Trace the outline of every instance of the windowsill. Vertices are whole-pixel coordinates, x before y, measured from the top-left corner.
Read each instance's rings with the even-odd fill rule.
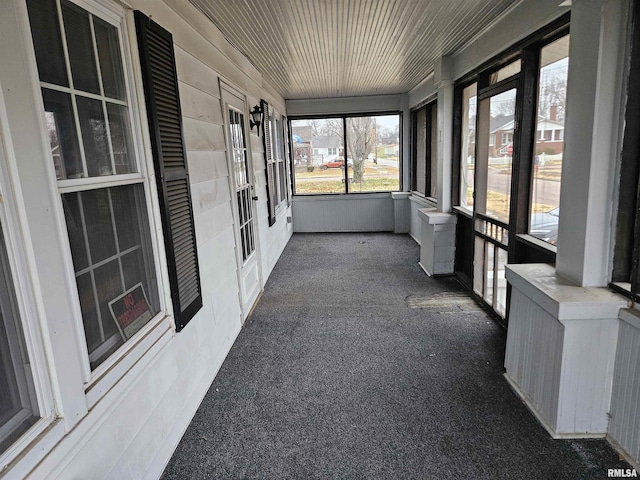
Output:
[[[296,194],[292,196],[292,202],[309,201],[323,201],[346,200],[359,200],[375,198],[390,198],[393,192],[389,191],[390,192],[373,192],[351,193],[346,194],[342,193]]]
[[[60,441],[66,435],[64,423],[61,418],[42,418],[34,425],[16,442],[6,451],[0,457],[0,474],[6,474],[15,475],[15,478],[24,478]]]
[[[637,302],[638,296],[633,294],[631,290],[631,282],[611,282],[608,287],[613,291],[622,295],[628,298],[634,302]]]
[[[469,218],[473,218],[473,212],[470,210],[464,207],[459,206],[455,206],[451,209],[456,213],[458,213],[465,216]]]
[[[137,335],[127,342],[107,360],[93,372],[93,377],[90,382],[86,384],[86,396],[89,410],[108,392],[138,363],[150,356],[150,351],[163,339],[168,340],[174,331],[169,316],[166,315],[150,322]]]
[[[437,207],[437,199],[432,197],[427,197],[417,192],[412,191],[409,200],[424,207]]]
[[[527,244],[536,248],[544,250],[554,254],[558,253],[557,252],[557,247],[551,244],[529,234],[516,234],[517,238]]]

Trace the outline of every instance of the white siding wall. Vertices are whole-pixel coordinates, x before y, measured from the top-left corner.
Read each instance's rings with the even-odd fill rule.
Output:
[[[223,116],[220,99],[219,78],[223,79],[248,96],[248,107],[264,98],[285,115],[284,102],[244,57],[230,45],[208,19],[187,2],[173,2],[171,7],[160,1],[132,0],[133,8],[140,10],[173,34],[182,108],[184,133],[190,177],[204,306],[179,335],[168,330],[115,385],[87,412],[82,382],[72,389],[65,387],[69,400],[78,403],[79,419],[61,419],[73,427],[44,458],[31,473],[29,478],[103,478],[123,479],[158,478],[242,327],[235,254],[234,225],[225,147]],[[256,177],[258,233],[262,256],[263,282],[267,278],[291,235],[293,228],[286,221],[292,210],[283,205],[274,226],[268,227],[262,141],[254,132],[250,135]],[[58,369],[53,383],[78,381],[81,377],[75,372],[70,377]],[[58,315],[69,316],[52,303],[45,308],[49,323]],[[135,36],[132,28],[129,32],[134,45]],[[19,471],[27,471],[32,467],[23,465]],[[137,51],[130,53],[137,62]]]
[[[422,234],[422,219],[419,217],[418,210],[422,208],[428,208],[437,206],[432,202],[430,202],[418,196],[413,195],[409,197],[410,219],[410,231],[409,233],[418,244],[421,244]]]
[[[505,356],[505,368],[507,378],[518,386],[520,393],[524,395],[536,413],[548,425],[555,426],[558,412],[558,393],[560,382],[564,326],[538,305],[517,289],[513,288],[511,295],[511,310],[509,326],[507,332],[508,338]]]
[[[636,464],[640,464],[640,375],[637,374],[640,370],[640,313],[636,310],[622,310],[618,341],[611,407],[611,419],[609,425],[609,436],[630,455]]]
[[[394,231],[395,224],[394,211],[394,204],[391,194],[375,194],[355,195],[350,196],[340,195],[320,195],[313,197],[294,197],[293,202],[294,228],[295,232],[357,232]]]

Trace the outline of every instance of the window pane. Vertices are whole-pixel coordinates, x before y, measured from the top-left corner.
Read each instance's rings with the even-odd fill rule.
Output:
[[[521,60],[519,59],[504,67],[495,72],[490,75],[489,79],[489,83],[492,84],[497,83],[510,77],[521,72]]]
[[[0,390],[0,453],[4,451],[35,423],[38,414],[36,405],[32,395],[34,387],[30,366],[30,362],[24,342],[23,332],[14,291],[4,238],[0,228]]]
[[[86,237],[90,252],[90,263],[97,263],[116,254],[117,248],[114,233],[114,227],[112,223],[111,204],[108,189],[100,189],[98,190],[91,190],[77,194],[77,201],[80,202],[80,207],[84,213],[81,222],[84,222],[83,233]]]
[[[399,189],[399,153],[400,149],[399,140],[399,115],[386,115],[371,117],[351,117],[346,119],[347,131],[347,153],[348,163],[353,166],[349,171],[349,192],[356,192],[395,191]]]
[[[128,108],[120,105],[107,103],[107,111],[109,122],[109,126],[116,174],[123,174],[136,172],[135,158],[133,148],[128,112]]]
[[[557,241],[563,148],[566,90],[567,86],[569,36],[565,36],[541,49],[541,65],[539,77],[537,131],[534,158],[530,226],[529,234],[553,244]]]
[[[78,271],[84,269],[89,266],[90,262],[88,255],[85,233],[85,229],[83,225],[83,217],[81,207],[79,201],[80,198],[78,194],[77,196],[63,198],[63,205],[67,226],[67,230],[69,238],[75,270]]]
[[[88,13],[79,7],[67,1],[62,0],[61,4],[73,81],[75,89],[81,90],[97,94],[101,93],[100,92],[89,17]]]
[[[462,95],[462,110],[460,172],[460,206],[472,209],[473,204],[475,162],[476,110],[477,112],[477,84],[474,83],[463,90]]]
[[[286,183],[285,162],[280,160],[278,163],[278,173],[279,185],[280,199],[280,203],[286,199]]]
[[[76,100],[87,166],[88,176],[100,176],[113,174],[107,134],[103,110],[103,106],[101,101],[78,96],[77,95]]]
[[[431,117],[430,126],[430,144],[429,161],[428,163],[430,171],[430,186],[429,197],[437,197],[438,192],[437,189],[437,157],[438,139],[437,110],[437,106],[434,102],[431,107],[430,112]]]
[[[83,176],[83,169],[78,140],[77,132],[73,112],[70,94],[42,88],[45,111],[45,116],[51,149],[57,178],[62,179],[78,178]]]
[[[487,190],[486,195],[486,206],[477,205],[477,210],[505,223],[509,222],[513,148],[514,121],[516,94],[516,90],[512,89],[489,98],[490,106],[489,131],[496,136],[496,141],[494,146],[488,148]],[[480,121],[487,121],[481,116]]]
[[[125,100],[125,92],[124,81],[118,36],[118,32],[115,27],[93,16],[95,34],[103,86],[105,96],[121,100]]]
[[[71,243],[75,273],[91,367],[95,368],[159,311],[159,301],[157,282],[148,232],[149,228],[142,183],[93,191],[64,194],[65,215]],[[143,300],[144,307],[129,318],[129,326],[133,325],[133,330],[122,330],[122,316],[117,322],[114,310],[125,293],[135,289],[132,295]],[[71,239],[80,236],[86,238],[91,253],[89,261],[84,250],[73,246],[77,242]]]
[[[345,177],[344,170],[345,166],[343,132],[343,122],[341,118],[331,118],[327,119],[315,119],[295,120],[291,122],[292,130],[295,188],[295,193],[299,194],[320,193],[345,193]],[[329,154],[329,149],[335,149],[338,153]],[[350,173],[354,170],[350,164],[349,169]]]
[[[413,173],[414,185],[415,190],[426,195],[426,185],[427,143],[427,107],[424,107],[414,113],[415,129],[416,138],[414,140],[416,158],[415,159],[415,172]]]
[[[68,86],[67,73],[62,44],[62,38],[59,25],[55,0],[28,0],[27,4],[39,75],[41,81],[63,86]]]

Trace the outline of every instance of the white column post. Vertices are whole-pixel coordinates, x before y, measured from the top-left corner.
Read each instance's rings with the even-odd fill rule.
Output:
[[[446,213],[451,211],[451,186],[452,156],[454,88],[452,75],[453,65],[450,57],[442,57],[436,62],[434,76],[434,84],[437,90],[437,130],[438,134],[437,163],[437,211]]]
[[[612,197],[617,150],[618,128],[620,114],[624,43],[627,28],[626,15],[627,2],[616,0],[573,0],[571,16],[571,32],[566,108],[565,149],[563,163],[557,262],[557,273],[582,286],[605,286],[608,279],[610,242],[613,210]]]

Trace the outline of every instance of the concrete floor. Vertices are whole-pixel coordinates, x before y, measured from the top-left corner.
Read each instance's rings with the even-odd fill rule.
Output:
[[[473,302],[453,278],[430,279],[419,269],[419,247],[409,236],[389,234],[294,234],[268,281],[263,296],[239,336],[166,469],[163,479],[285,478],[494,479],[575,479],[606,478],[608,468],[630,468],[604,440],[552,440],[509,387],[502,375],[506,332]]]

